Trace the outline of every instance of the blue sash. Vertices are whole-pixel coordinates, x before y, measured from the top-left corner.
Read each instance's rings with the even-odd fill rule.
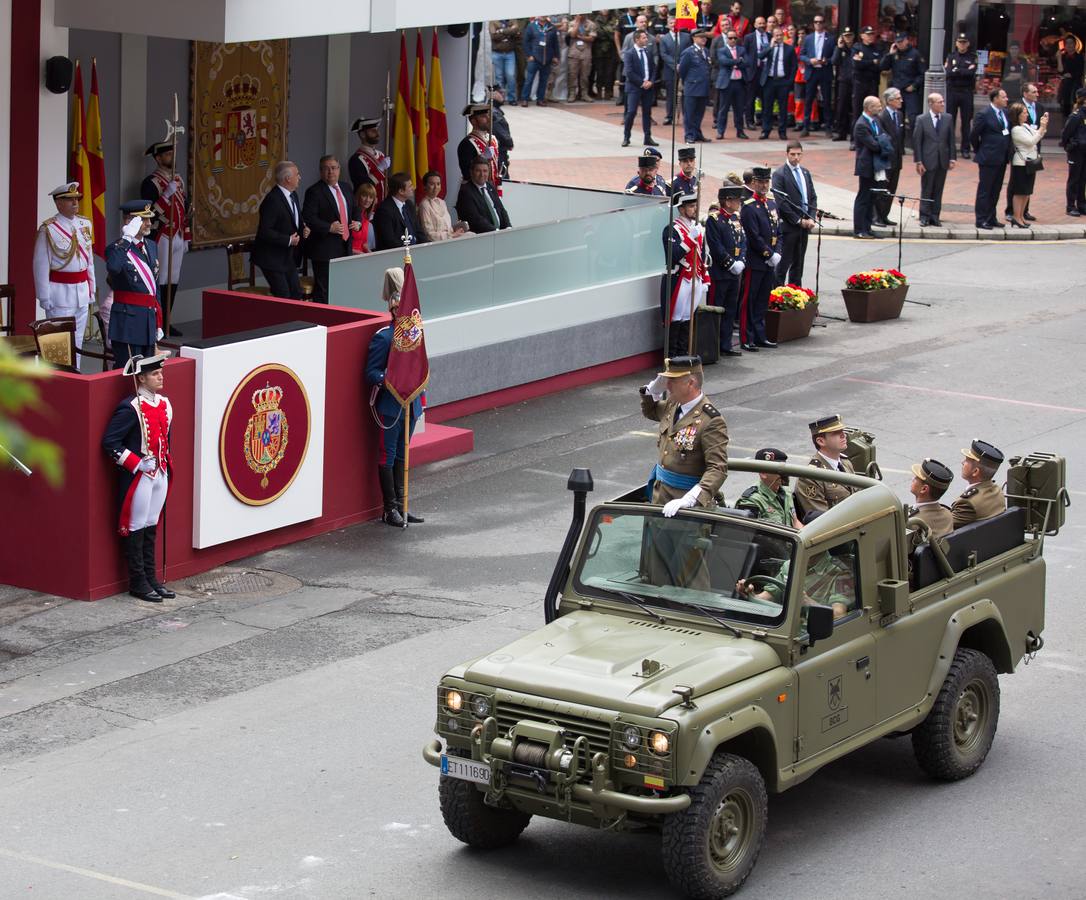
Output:
[[[646,500],[651,502],[654,482],[658,480],[667,486],[676,489],[689,490],[700,482],[700,477],[675,473],[658,464],[656,464],[649,477],[646,487]]]

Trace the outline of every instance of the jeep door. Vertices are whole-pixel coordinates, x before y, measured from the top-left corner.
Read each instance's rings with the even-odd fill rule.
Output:
[[[854,538],[811,548],[806,556],[806,570],[801,584],[793,585],[792,592],[797,602],[832,605],[836,608],[833,635],[810,646],[794,667],[798,688],[796,760],[802,761],[818,754],[873,725],[876,719],[877,686],[874,635],[863,604],[872,602],[862,596],[864,581],[858,541]],[[805,607],[800,608],[797,633],[801,640],[806,633]]]

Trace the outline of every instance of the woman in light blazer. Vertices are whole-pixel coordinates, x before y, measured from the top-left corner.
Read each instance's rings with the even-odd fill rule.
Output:
[[[1013,150],[1009,190],[1011,197],[1013,217],[1011,223],[1012,227],[1029,228],[1030,224],[1024,220],[1024,214],[1028,200],[1034,189],[1035,171],[1027,164],[1027,160],[1038,160],[1040,156],[1039,145],[1046,132],[1048,121],[1048,113],[1043,114],[1038,127],[1028,123],[1026,108],[1023,103],[1017,102],[1011,105],[1008,112]]]

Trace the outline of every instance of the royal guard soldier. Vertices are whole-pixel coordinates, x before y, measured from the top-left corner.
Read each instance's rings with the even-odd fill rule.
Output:
[[[79,182],[69,182],[49,192],[56,204],[57,214],[45,220],[39,228],[33,253],[33,268],[36,296],[46,316],[50,318],[72,316],[76,319],[75,340],[77,350],[81,349],[90,306],[96,293],[93,259],[93,227],[90,220],[76,213],[81,195]]]
[[[628,182],[624,189],[625,193],[650,196],[668,196],[667,184],[656,173],[657,160],[654,156],[646,153],[638,158],[638,174]]]
[[[354,192],[361,184],[368,183],[374,186],[377,196],[374,209],[388,196],[386,182],[391,163],[391,159],[378,148],[380,140],[379,127],[382,121],[378,118],[356,118],[350,129],[356,133],[360,141],[360,145],[348,162],[348,170]]]
[[[827,470],[855,474],[853,466],[844,454],[847,447],[847,435],[844,424],[839,415],[830,415],[809,424],[810,435],[816,451],[807,465]],[[794,500],[804,522],[814,512],[820,513],[825,512],[855,492],[857,488],[839,483],[808,478],[800,478],[796,484]]]
[[[744,287],[740,316],[741,343],[744,350],[756,352],[758,348],[773,348],[777,345],[766,337],[765,322],[770,294],[776,283],[776,267],[780,261],[780,220],[775,201],[768,196],[771,174],[769,166],[754,166],[752,170],[752,196],[745,200],[741,212],[741,222],[747,237],[747,252]]]
[[[726,185],[718,190],[719,210],[710,213],[705,226],[705,240],[710,260],[709,275],[711,284],[710,304],[724,309],[721,326],[720,341],[720,356],[742,356],[741,352],[732,346],[734,328],[737,318],[743,280],[742,275],[746,265],[747,240],[739,214],[745,192],[743,185]]]
[[[656,146],[646,146],[642,152],[642,156],[649,156],[653,158],[652,173],[655,182],[661,189],[661,196],[666,196],[670,195],[670,187],[667,181],[659,172],[660,167],[664,156]]]
[[[157,169],[142,181],[140,194],[142,198],[151,202],[154,218],[150,238],[156,244],[160,268],[158,278],[160,297],[164,310],[172,310],[180,275],[183,258],[191,238],[191,231],[186,206],[187,202],[184,181],[174,168],[175,151],[172,142],[157,142],[147,148],[145,155],[153,157],[157,165]],[[179,336],[182,332],[170,325],[170,336]],[[172,257],[169,251],[172,243]]]
[[[120,208],[124,218],[122,237],[106,248],[107,279],[114,294],[109,326],[109,337],[113,350],[116,368],[123,368],[131,356],[150,357],[154,352],[156,341],[162,338],[162,309],[157,300],[157,278],[159,267],[156,245],[149,238],[154,214],[151,203],[145,199],[124,202]]]
[[[671,184],[671,194],[698,194],[699,173],[697,169],[696,156],[696,150],[692,147],[682,147],[677,152],[680,170]]]
[[[172,406],[162,392],[164,377],[163,364],[168,357],[166,353],[148,357],[134,356],[127,360],[122,373],[134,379],[135,394],[124,399],[114,411],[102,439],[103,450],[118,467],[118,486],[121,507],[118,530],[122,540],[129,578],[129,594],[141,600],[157,603],[177,595],[157,580],[156,573],[156,546],[158,522],[166,500],[171,477],[170,437]]]
[[[366,358],[365,373],[366,382],[371,389],[371,405],[381,430],[378,463],[378,476],[383,499],[383,521],[390,526],[403,527],[407,524],[422,524],[424,519],[409,513],[404,518],[405,472],[405,409],[385,386],[385,376],[394,335],[394,325],[390,324],[376,332],[370,342]],[[404,281],[404,269],[396,267],[385,271],[382,294],[394,323]],[[417,396],[410,405],[410,421],[406,440],[410,440],[418,418],[422,413],[422,398]]]
[[[461,140],[457,147],[457,158],[464,182],[470,182],[472,164],[477,157],[485,158],[489,162],[491,171],[489,179],[500,195],[501,179],[499,171],[499,148],[497,139],[491,132],[491,108],[489,104],[480,104],[470,103],[462,109],[462,115],[467,118],[472,127],[470,133]]]
[[[663,229],[662,238],[665,255],[665,273],[661,276],[660,297],[662,319],[665,324],[670,322],[668,348],[668,356],[672,358],[689,353],[690,322],[698,307],[704,304],[708,289],[709,279],[704,260],[704,230],[696,220],[698,199],[695,194],[675,195],[676,214],[672,224]]]

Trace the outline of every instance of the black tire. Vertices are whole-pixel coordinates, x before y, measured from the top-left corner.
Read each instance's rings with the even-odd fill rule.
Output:
[[[711,760],[698,784],[689,790],[692,802],[686,809],[665,818],[662,837],[663,862],[670,882],[677,889],[695,900],[710,900],[731,895],[739,889],[752,871],[764,843],[768,811],[765,785],[759,770],[748,760],[732,754],[718,753]]]
[[[983,763],[992,745],[998,724],[1000,693],[997,671],[989,657],[978,650],[959,648],[956,652],[946,678],[926,719],[913,731],[912,738],[914,751],[919,765],[930,776],[940,780],[955,781],[972,775]]]
[[[516,810],[492,807],[485,804],[484,795],[472,782],[441,776],[439,782],[439,800],[443,819],[450,833],[460,841],[474,848],[485,850],[497,849],[514,843],[529,823],[531,816]]]

